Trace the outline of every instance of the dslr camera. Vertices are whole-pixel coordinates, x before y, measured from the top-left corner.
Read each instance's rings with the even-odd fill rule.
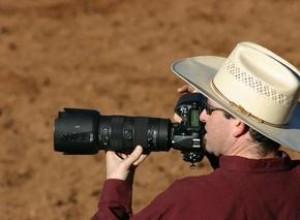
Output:
[[[147,117],[137,117],[117,115],[101,115],[97,110],[70,108],[66,108],[58,113],[58,117],[55,119],[54,140],[54,150],[66,154],[74,154],[78,155],[95,154],[101,150],[110,150],[121,153],[128,153],[132,152],[136,145],[142,145],[144,153],[163,151],[169,151],[171,148],[180,151],[183,155],[183,160],[192,163],[199,162],[203,159],[205,152],[202,142],[205,131],[203,123],[199,119],[199,115],[205,106],[206,98],[202,95],[198,93],[191,93],[180,96],[175,107],[175,112],[181,117],[182,121],[173,123],[170,119]]]

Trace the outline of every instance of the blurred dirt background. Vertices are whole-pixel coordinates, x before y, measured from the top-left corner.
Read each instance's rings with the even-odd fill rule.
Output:
[[[46,220],[78,220],[89,219],[96,210],[105,174],[103,152],[90,156],[66,156],[53,151],[53,125],[58,111],[66,107],[74,107],[98,109],[104,114],[140,115],[167,118],[171,118],[176,97],[176,88],[183,84],[170,70],[170,64],[177,59],[201,55],[213,55],[226,56],[239,41],[253,41],[266,46],[290,61],[296,66],[300,67],[299,25],[300,17],[300,1],[292,0],[225,0],[57,0],[0,0],[0,174],[0,219]],[[205,159],[196,169],[190,169],[189,164],[182,162],[180,152],[172,151],[168,153],[153,153],[138,171],[134,191],[134,210],[138,211],[174,180],[189,175],[200,175],[211,171]],[[290,152],[293,158],[300,158],[298,153]]]

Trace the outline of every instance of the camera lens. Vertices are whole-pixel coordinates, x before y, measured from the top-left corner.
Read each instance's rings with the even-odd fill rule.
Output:
[[[132,151],[137,144],[143,146],[145,152],[158,151],[168,151],[170,148],[170,131],[171,121],[167,119],[144,117],[114,116],[101,116],[99,112],[94,110],[72,109],[65,109],[64,112],[60,112],[55,122],[54,145],[56,151],[64,152],[66,154],[94,154],[101,150],[110,150],[118,152],[128,153]]]

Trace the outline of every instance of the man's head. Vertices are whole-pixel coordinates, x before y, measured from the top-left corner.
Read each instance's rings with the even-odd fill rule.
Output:
[[[289,63],[272,52],[256,44],[250,43],[239,43],[228,58],[214,57],[197,57],[184,59],[173,64],[172,68],[174,72],[209,98],[212,106],[223,110],[218,110],[212,111],[211,117],[201,116],[207,123],[216,119],[220,121],[219,125],[207,125],[207,130],[214,126],[222,127],[222,131],[225,136],[230,131],[239,137],[245,137],[240,135],[249,130],[257,130],[258,132],[271,139],[300,152],[300,106],[297,101],[300,91],[300,74],[298,70]],[[218,117],[224,115],[224,110],[233,116],[226,121]],[[236,140],[233,138],[222,144]],[[228,126],[233,129],[224,130]],[[224,141],[220,136],[220,144]]]
[[[244,122],[229,113],[219,105],[211,100],[208,100],[205,108],[202,112],[200,116],[201,121],[205,122],[206,135],[205,136],[205,143],[207,151],[208,151],[217,155],[237,155],[246,157],[251,158],[262,158],[267,157],[271,155],[277,154],[278,149],[280,145],[272,140],[261,134],[245,124]]]

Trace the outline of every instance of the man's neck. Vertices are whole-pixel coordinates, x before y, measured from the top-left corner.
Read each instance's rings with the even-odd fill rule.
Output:
[[[263,159],[274,158],[278,157],[278,153],[274,151],[266,152],[262,150],[262,146],[257,143],[253,142],[252,139],[245,137],[246,138],[241,138],[237,139],[235,143],[233,145],[224,155],[233,156],[237,156],[244,157],[250,159]]]

